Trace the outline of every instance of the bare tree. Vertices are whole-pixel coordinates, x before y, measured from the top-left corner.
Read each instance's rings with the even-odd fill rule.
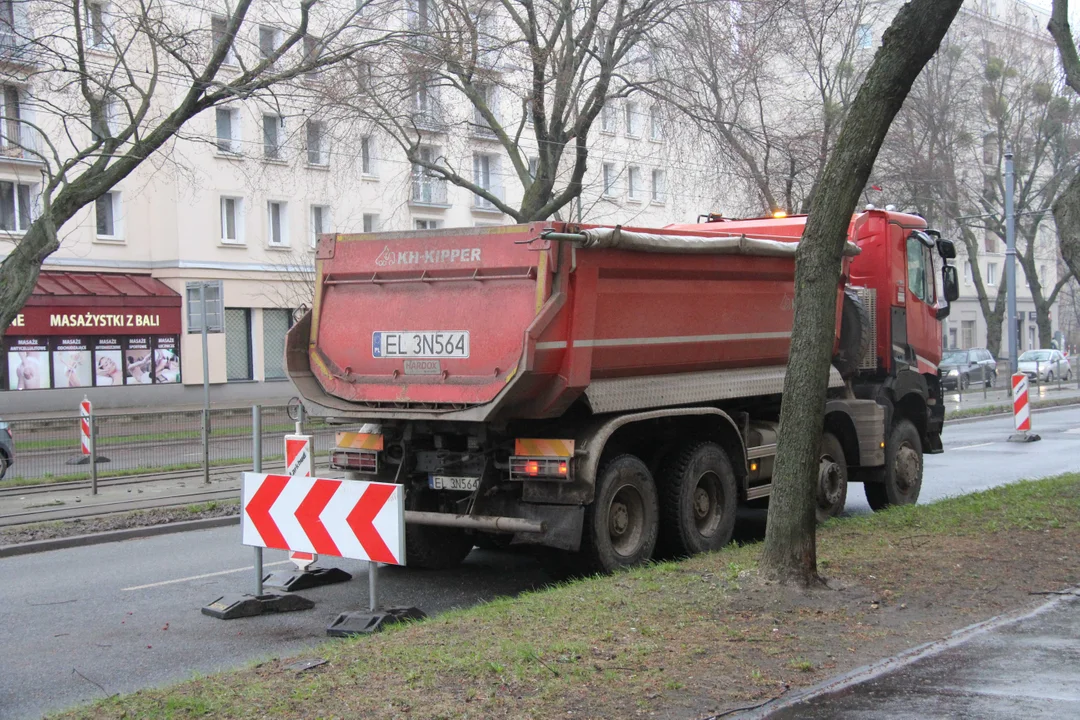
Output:
[[[784,385],[778,445],[762,565],[764,571],[780,581],[805,586],[817,581],[815,491],[821,433],[836,319],[836,295],[840,279],[841,255],[851,217],[889,127],[918,75],[936,51],[963,0],[913,0],[902,6],[887,31],[843,124],[824,171],[797,255],[794,320],[787,374]]]
[[[871,59],[872,26],[881,16],[880,3],[869,0],[796,0],[784,3],[709,3],[690,5],[677,15],[678,35],[682,40],[667,61],[663,96],[702,131],[723,158],[739,167],[765,210],[807,211],[820,181],[826,159]]]
[[[590,133],[606,102],[627,96],[652,82],[650,45],[680,2],[656,0],[409,0],[406,37],[366,54],[351,78],[342,73],[330,102],[343,119],[354,119],[377,128],[400,146],[413,169],[413,195],[425,201],[445,201],[445,182],[471,191],[482,206],[495,209],[519,221],[549,218],[580,196],[588,159]],[[505,170],[455,157],[441,146],[453,125],[487,145],[510,165]],[[521,202],[515,205],[508,200],[496,178],[506,174],[523,188]]]
[[[999,353],[1006,307],[1006,283],[984,277],[979,260],[984,254],[1001,252],[1005,247],[1004,198],[1004,155],[1010,147],[1016,156],[1017,259],[1023,269],[1036,309],[1041,345],[1048,346],[1051,340],[1050,310],[1072,273],[1062,273],[1046,288],[1039,270],[1057,266],[1056,244],[1044,242],[1039,228],[1055,199],[1074,172],[1073,159],[1080,148],[1080,128],[1075,105],[1055,89],[1056,68],[1049,48],[1020,27],[1019,17],[1004,25],[969,14],[956,27],[916,84],[887,141],[878,169],[898,201],[916,209],[939,227],[954,226],[962,244],[979,305],[987,326],[987,345],[993,354]]]
[[[17,211],[26,219],[26,230],[0,266],[0,328],[5,330],[33,290],[42,263],[60,247],[65,224],[151,158],[159,155],[195,116],[229,101],[270,96],[278,88],[306,82],[311,76],[389,38],[393,34],[371,29],[356,21],[369,2],[305,0],[283,5],[238,0],[228,13],[207,0],[179,4],[157,0],[125,0],[107,5],[83,0],[38,0],[15,4],[20,14],[1,19],[7,63],[20,69],[7,79],[3,141],[5,151],[39,163],[41,174],[39,209],[33,214],[32,198],[19,198]],[[218,118],[218,138],[204,140],[217,143],[221,152],[238,151],[228,133],[228,118]]]
[[[1074,174],[1070,182],[1054,203],[1052,209],[1059,236],[1059,243],[1063,259],[1076,277],[1080,279],[1080,174]],[[1053,0],[1052,13],[1048,28],[1057,46],[1067,85],[1075,94],[1080,95],[1080,58],[1068,19],[1069,5],[1068,0]]]

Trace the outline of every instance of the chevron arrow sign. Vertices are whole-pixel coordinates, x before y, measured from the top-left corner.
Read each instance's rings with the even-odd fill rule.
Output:
[[[396,565],[405,565],[404,516],[403,487],[395,484],[254,473],[244,473],[242,487],[242,542],[246,545],[351,558]]]

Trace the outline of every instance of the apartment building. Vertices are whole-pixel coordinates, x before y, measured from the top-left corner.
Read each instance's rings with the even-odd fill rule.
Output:
[[[292,394],[283,369],[284,336],[297,314],[312,302],[314,242],[320,233],[420,230],[505,224],[511,220],[488,201],[409,163],[392,136],[320,111],[321,77],[311,72],[294,97],[280,90],[274,97],[237,100],[202,112],[173,142],[61,228],[61,248],[49,257],[34,295],[4,339],[0,400],[3,411],[71,411],[85,394],[100,407],[156,407],[201,404],[202,336],[189,333],[187,283],[220,279],[224,298],[224,332],[208,336],[211,401],[285,400]],[[709,165],[679,164],[660,107],[632,97],[610,103],[594,131],[583,199],[559,212],[562,217],[588,222],[654,226],[691,219],[718,205],[708,187]],[[38,212],[42,165],[35,143],[62,127],[47,81],[32,52],[23,52],[29,32],[9,3],[0,2],[9,26],[20,31],[0,39],[5,130],[0,139],[0,256],[7,253]],[[446,89],[419,85],[410,100],[415,119],[425,120],[424,152],[472,170],[469,179],[515,206],[524,191],[487,122]],[[283,33],[268,22],[247,28],[248,42],[232,51],[221,73],[241,73],[245,55],[270,54]],[[505,84],[493,89],[490,103],[507,124],[522,121],[521,93]],[[87,43],[103,45],[112,5],[88,3]],[[223,33],[224,18],[188,5],[184,7],[203,28],[208,42]],[[407,24],[415,5],[401,2],[394,17]]]

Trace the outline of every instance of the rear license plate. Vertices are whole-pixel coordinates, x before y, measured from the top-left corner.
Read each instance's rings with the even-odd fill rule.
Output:
[[[474,491],[478,488],[480,477],[443,476],[435,475],[429,475],[429,484],[430,488],[437,490],[466,491],[470,492]]]
[[[468,358],[470,353],[469,331],[416,332],[410,331],[377,331],[373,333],[372,350],[373,358]]]

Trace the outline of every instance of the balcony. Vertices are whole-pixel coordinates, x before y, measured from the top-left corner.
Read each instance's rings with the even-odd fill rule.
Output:
[[[40,53],[26,37],[18,32],[11,30],[9,26],[7,29],[0,29],[0,63],[26,68],[36,66],[40,61]]]
[[[410,204],[415,205],[439,207],[449,207],[447,182],[443,179],[421,174],[414,173],[411,180]]]
[[[41,159],[37,153],[39,147],[36,133],[32,128],[24,126],[16,120],[9,120],[0,118],[0,162],[13,160],[25,162],[40,163]]]
[[[411,119],[416,128],[424,131],[441,133],[446,131],[447,124],[440,113],[430,109],[420,109],[412,111]]]

